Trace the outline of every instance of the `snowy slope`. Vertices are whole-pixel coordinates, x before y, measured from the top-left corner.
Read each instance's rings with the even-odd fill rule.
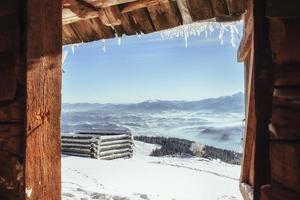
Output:
[[[135,150],[133,159],[120,159],[109,161],[91,159],[68,156],[63,156],[62,161],[62,170],[63,200],[87,200],[91,199],[116,200],[181,200],[233,200],[242,199],[239,193],[238,181],[240,166],[227,164],[216,160],[210,160],[195,158],[154,157],[149,156],[150,152],[159,146],[140,142],[135,142]]]

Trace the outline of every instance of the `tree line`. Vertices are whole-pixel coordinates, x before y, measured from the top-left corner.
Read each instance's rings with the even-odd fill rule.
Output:
[[[157,144],[162,146],[153,150],[150,155],[153,156],[195,156],[210,159],[219,159],[224,162],[232,164],[241,164],[242,154],[237,152],[218,148],[206,145],[202,145],[189,140],[171,137],[170,138],[157,136],[158,137],[142,136],[135,136],[133,140],[141,141],[146,143]]]

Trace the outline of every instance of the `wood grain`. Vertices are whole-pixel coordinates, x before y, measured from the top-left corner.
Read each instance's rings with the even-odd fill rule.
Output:
[[[27,192],[25,199],[32,200],[61,200],[61,171],[60,134],[61,93],[61,78],[62,74],[61,63],[62,43],[61,38],[62,32],[62,27],[61,0],[56,1],[42,0],[32,0],[27,2],[27,7],[26,50],[26,63],[27,67],[26,86],[26,120],[25,165],[25,190],[32,192]]]

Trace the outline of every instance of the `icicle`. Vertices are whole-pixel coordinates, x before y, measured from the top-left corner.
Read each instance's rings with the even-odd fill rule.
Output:
[[[102,39],[102,46],[103,44],[102,49],[105,54],[106,50],[106,43],[105,39]]]
[[[161,37],[163,38],[167,37],[171,39],[180,37],[184,37],[185,41],[185,47],[187,47],[187,41],[189,36],[201,36],[201,32],[205,34],[205,38],[212,37],[212,33],[217,30],[219,31],[219,39],[222,45],[224,42],[224,38],[225,32],[230,32],[231,38],[230,37],[230,41],[233,46],[235,46],[236,38],[239,34],[238,30],[236,26],[236,23],[230,22],[221,22],[223,23],[217,22],[195,22],[191,24],[187,24],[180,26],[167,30],[162,31],[161,33]]]
[[[71,50],[74,56],[75,50],[75,45],[73,45],[75,44],[71,45]]]
[[[185,33],[185,38],[184,36],[185,42],[185,48],[189,47],[188,46],[188,36],[186,32]]]
[[[63,53],[62,58],[62,63],[63,65],[65,61],[68,54],[68,51],[65,50]]]
[[[231,39],[231,43],[234,48],[235,46],[235,37],[234,33],[235,33],[233,26],[234,25],[230,25]]]
[[[121,46],[121,37],[118,37],[118,45]]]

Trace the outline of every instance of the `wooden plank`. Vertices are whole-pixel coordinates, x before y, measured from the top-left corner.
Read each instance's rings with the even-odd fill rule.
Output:
[[[70,24],[73,30],[76,34],[76,35],[80,40],[82,42],[88,42],[92,41],[99,40],[99,33],[94,30],[93,27],[94,26],[89,26],[86,24],[90,24],[84,21],[80,21],[75,23]],[[88,21],[92,20],[90,19],[86,20]]]
[[[269,184],[265,184],[267,185],[263,185],[261,188],[261,194],[260,196],[261,200],[271,200],[271,185]]]
[[[98,9],[89,4],[84,1],[70,0],[64,0],[63,8],[62,12],[63,20],[63,24],[66,24],[86,19],[93,18],[98,16]]]
[[[300,1],[296,0],[284,0],[286,1],[278,0],[268,0],[266,1],[267,5],[267,16],[271,18],[300,18]]]
[[[89,143],[88,144],[84,144],[70,143],[65,143],[63,140],[61,145],[63,150],[64,146],[66,148],[70,147],[68,148],[74,148],[72,147],[77,148],[91,148],[93,145]]]
[[[103,156],[114,155],[112,154],[127,153],[132,151],[132,149],[130,148],[124,148],[122,149],[117,149],[109,150],[101,151],[99,155],[100,157]]]
[[[272,74],[273,70],[273,64],[270,43],[269,45],[268,22],[265,11],[266,9],[264,1],[258,0],[253,0],[253,9],[254,25],[253,34],[254,64],[254,70],[255,100],[256,126],[255,148],[254,163],[254,199],[259,200],[261,192],[260,191],[261,186],[270,183],[270,175],[271,177],[269,158],[269,134],[268,125],[271,118],[272,108],[273,86]]]
[[[13,0],[11,1],[0,1],[0,30],[1,34],[0,39],[0,161],[1,165],[0,176],[0,199],[7,200],[24,199],[24,190],[23,183],[24,179],[23,174],[23,141],[24,127],[22,123],[17,123],[25,117],[21,115],[25,109],[24,105],[20,108],[16,106],[14,100],[18,100],[23,97],[21,89],[23,84],[16,82],[23,80],[24,75],[18,74],[24,71],[24,65],[20,65],[19,54],[23,51],[19,49],[22,45],[22,41],[20,35],[22,27],[20,20],[22,15],[19,11],[23,3],[20,1]],[[20,91],[17,93],[17,85],[20,85]]]
[[[274,91],[274,97],[279,97],[292,100],[300,100],[300,88],[294,87],[290,87],[292,88],[275,88]]]
[[[61,39],[62,33],[62,13],[61,8],[62,4],[61,0],[54,1],[48,0],[32,0],[27,2],[25,21],[27,25],[26,30],[26,66],[27,70],[26,83],[26,123],[25,158],[25,181],[26,199],[35,200],[56,200],[61,199],[61,157],[60,134],[61,93],[61,80],[62,72],[61,65],[62,43]]]
[[[287,108],[292,109],[296,112],[300,110],[300,100],[297,100],[284,97],[274,97],[273,100],[273,106],[279,107],[283,107]],[[297,110],[294,110],[295,109]]]
[[[296,192],[300,192],[300,183],[299,185],[300,179],[300,143],[276,143],[272,142],[270,146],[271,171],[272,173],[272,181],[275,181],[279,183],[285,187]]]
[[[242,20],[242,15],[236,15],[232,16],[218,16],[215,18],[216,22],[231,22],[238,21]]]
[[[15,73],[14,68],[9,68],[11,69],[0,69],[0,86],[1,84],[0,91],[0,101],[2,101],[13,100],[15,96],[17,87],[17,79]]]
[[[289,64],[294,63],[300,63],[299,50],[300,52],[300,42],[298,39],[300,32],[300,20],[294,19],[290,19],[286,20],[277,18],[271,18],[269,24],[270,22],[270,30],[269,34],[272,50],[274,61],[277,65]]]
[[[131,12],[128,12],[128,16],[130,21],[130,23],[134,29],[138,33],[150,33],[155,31],[154,25],[152,23],[151,19],[147,10],[145,9],[138,9],[140,10],[135,10]]]
[[[226,0],[212,0],[211,3],[214,14],[216,17],[219,16],[224,16],[229,15],[229,10],[228,12],[227,4]]]
[[[136,34],[136,33],[131,24],[128,16],[125,12],[124,14],[121,14],[121,24],[123,31],[126,35],[132,35]]]
[[[293,105],[292,109],[290,105],[286,105],[287,101],[280,102],[278,101],[278,97],[274,97],[274,106],[272,114],[271,124],[269,125],[269,129],[271,133],[271,139],[276,140],[299,140],[300,138],[300,134],[299,130],[300,126],[299,124],[300,118],[299,109],[299,105],[296,106],[298,106],[296,110],[295,109],[293,104],[292,107]]]
[[[91,4],[96,7],[108,7],[117,5],[127,3],[134,2],[138,0],[84,0],[87,2]]]
[[[210,19],[215,17],[215,16],[209,1],[205,0],[187,0],[191,16],[192,16],[193,21],[196,21]]]
[[[155,27],[156,31],[158,31],[171,28],[178,26],[182,24],[182,20],[180,17],[179,11],[177,6],[176,2],[167,2],[165,3],[159,3],[159,4],[147,7],[148,10],[152,21]]]
[[[86,21],[86,22],[93,30],[95,32],[98,34],[98,40],[100,39],[104,39],[113,38],[115,35],[115,33],[113,29],[109,26],[104,25],[100,18],[94,18]]]
[[[253,59],[253,51],[251,51],[250,55],[245,62],[246,73],[245,75],[247,80],[248,80],[245,85],[246,95],[247,93],[245,100],[246,98],[245,106],[246,104],[246,118],[245,120],[246,126],[245,126],[244,145],[243,162],[241,172],[241,179],[240,177],[241,182],[245,183],[249,183],[253,185],[253,164],[254,146],[256,131],[255,126],[256,128],[256,122],[255,103],[254,82]]]
[[[92,155],[92,149],[91,151],[90,147],[86,148],[80,147],[81,148],[76,148],[62,147],[61,151],[62,149],[62,152],[66,153],[65,152],[79,153],[82,154],[87,154]]]
[[[226,0],[228,9],[230,15],[239,15],[244,13],[246,8],[246,0]]]
[[[283,66],[282,65],[277,67],[276,71],[275,69],[275,74],[274,79],[275,77],[274,83],[275,87],[279,88],[280,87],[291,87],[300,86],[300,64],[291,64]]]
[[[248,56],[249,55],[251,46],[253,42],[253,26],[254,28],[253,21],[253,7],[252,3],[249,3],[252,1],[248,1],[248,3],[247,8],[248,6],[247,12],[245,15],[245,27],[243,31],[243,36],[239,46],[237,54],[238,60],[240,62],[245,61],[245,60]]]
[[[121,14],[119,10],[116,6],[110,6],[112,7],[107,7],[100,10],[99,12],[99,16],[103,24],[107,26],[114,26],[121,25]]]
[[[0,123],[10,122],[11,123],[16,123],[16,122],[20,123],[24,122],[24,112],[25,108],[24,103],[23,101],[12,101],[14,102],[4,103],[0,104]]]
[[[140,0],[136,1],[132,1],[134,2],[123,4],[125,5],[120,6],[121,8],[121,12],[124,13],[130,12],[134,10],[139,10],[137,9],[145,8],[149,6],[154,6],[160,3],[161,2],[167,2],[167,0]]]
[[[22,137],[23,132],[23,128],[22,124],[7,124],[1,123],[0,128],[0,151],[3,152],[7,152],[13,155],[19,155],[23,154],[21,153],[23,149],[22,147],[23,142]]]
[[[131,135],[125,134],[122,134],[120,135],[103,136],[99,137],[101,138],[101,142],[104,141],[102,142],[106,141],[110,141],[124,139],[130,139],[131,137]]]
[[[300,199],[300,193],[298,192],[293,191],[283,187],[283,186],[278,183],[277,183],[274,181],[272,181],[271,188],[271,199],[274,200],[296,200]]]
[[[122,153],[114,154],[106,156],[101,156],[98,158],[105,160],[110,160],[120,158],[128,157],[132,157],[132,153],[126,152],[127,153]]]
[[[109,141],[105,142],[101,141],[101,146],[105,146],[115,144],[131,143],[134,142],[130,139],[123,139],[121,140],[117,140]]]
[[[132,144],[130,143],[125,143],[121,144],[117,144],[111,145],[101,146],[100,144],[100,151],[103,151],[116,149],[127,148],[127,147],[130,148],[132,147]]]
[[[20,31],[19,29],[18,22],[19,24],[18,17],[15,13],[14,15],[9,15],[1,16],[0,19],[0,31],[1,35],[0,40],[0,53],[2,52],[16,50],[19,48],[20,41],[19,32]]]
[[[62,154],[66,155],[75,156],[84,157],[91,158],[91,154],[80,153],[68,152],[62,152]]]
[[[180,12],[183,23],[184,24],[188,24],[193,22],[188,6],[187,0],[176,0],[176,2],[178,6],[178,8]]]
[[[74,31],[71,25],[69,24],[65,24],[63,27],[63,32],[62,36],[63,44],[65,45],[75,43],[80,43],[82,42],[75,32]]]
[[[12,0],[8,1],[0,1],[0,17],[2,17],[8,15],[12,15],[17,13],[17,0]]]

